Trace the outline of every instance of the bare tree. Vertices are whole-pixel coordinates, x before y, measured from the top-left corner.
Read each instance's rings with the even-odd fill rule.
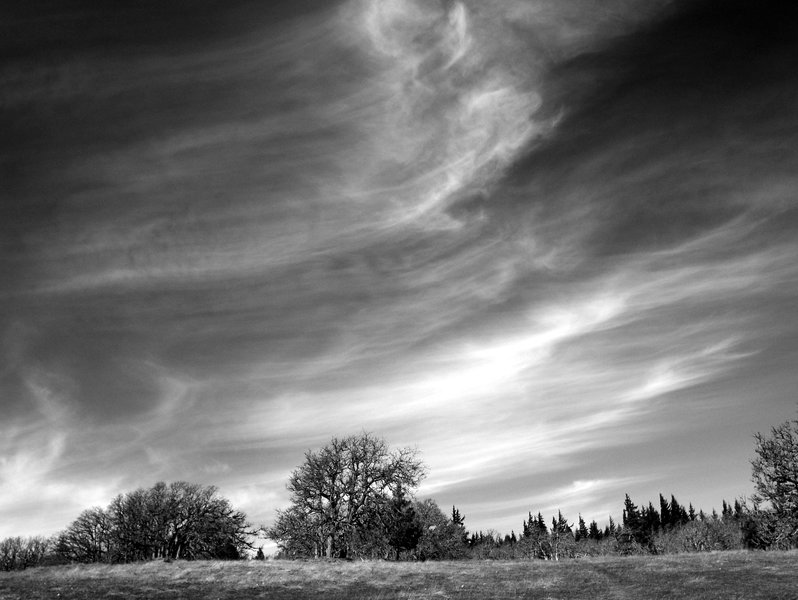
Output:
[[[777,513],[783,515],[798,516],[798,420],[786,422],[776,427],[771,428],[771,434],[768,438],[759,433],[755,434],[757,456],[752,462],[754,483],[760,500],[767,500]]]
[[[106,510],[96,508],[85,511],[58,537],[56,552],[68,560],[79,562],[124,562],[155,559],[238,558],[244,550],[250,548],[249,539],[254,535],[243,513],[234,509],[226,498],[219,495],[215,487],[183,482],[168,484],[161,482],[148,489],[140,489],[115,497]]]
[[[40,536],[32,537],[11,537],[0,540],[0,571],[22,570],[43,564],[44,560],[49,549],[50,543],[47,538]]]
[[[767,438],[760,433],[755,434],[756,445],[755,449],[757,456],[752,461],[752,478],[757,491],[753,498],[755,504],[764,501],[770,504],[776,521],[770,527],[780,532],[775,538],[786,537],[794,543],[798,543],[798,420],[784,422],[779,426],[771,428],[771,435]]]
[[[334,437],[330,443],[317,452],[308,451],[305,455],[305,462],[291,474],[287,488],[291,493],[291,508],[279,512],[276,524],[268,534],[285,548],[313,547],[313,556],[346,556],[351,553],[353,540],[373,531],[375,527],[384,526],[394,498],[416,488],[425,474],[425,469],[415,450],[408,448],[390,450],[386,442],[368,432],[340,439]]]
[[[71,562],[107,562],[111,560],[112,531],[112,525],[109,513],[97,506],[83,511],[67,530],[58,535],[56,539],[56,552]]]

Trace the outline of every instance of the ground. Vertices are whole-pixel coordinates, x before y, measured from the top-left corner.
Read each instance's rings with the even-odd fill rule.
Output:
[[[413,563],[318,561],[180,562],[156,562],[127,565],[80,565],[36,568],[21,572],[0,573],[0,599],[178,599],[314,599],[473,599],[583,599],[675,600],[742,599],[795,600],[798,596],[798,551],[788,552],[729,552],[704,554],[632,557],[611,557],[555,562],[470,561]]]

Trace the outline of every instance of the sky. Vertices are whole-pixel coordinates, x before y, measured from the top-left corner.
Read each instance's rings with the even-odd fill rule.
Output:
[[[370,431],[395,447],[415,446],[429,471],[417,494],[460,509],[469,530],[519,531],[528,511],[598,520],[619,519],[626,492],[640,505],[666,494],[707,511],[750,492],[754,434],[795,417],[798,361],[798,9],[767,0],[425,0],[96,2],[56,0],[3,7],[0,39],[0,536],[57,533],[88,508],[161,480],[213,484],[257,525],[269,525],[288,501],[287,478],[305,456],[334,437]]]

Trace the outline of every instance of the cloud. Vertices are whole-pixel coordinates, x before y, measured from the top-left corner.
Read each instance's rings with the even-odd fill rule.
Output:
[[[421,219],[436,226],[450,226],[442,212],[465,188],[487,186],[529,140],[545,131],[547,124],[533,120],[541,101],[529,79],[520,77],[496,60],[504,48],[485,33],[482,23],[473,23],[482,16],[463,3],[455,3],[447,10],[415,2],[351,4],[351,17],[362,24],[363,40],[374,48],[374,60],[379,69],[370,80],[374,95],[380,102],[373,113],[369,154],[375,158],[365,162],[365,175],[353,183],[358,187],[350,192],[357,196],[367,192],[375,200],[397,206],[388,213],[389,224]]]
[[[794,42],[779,33],[778,18],[736,3],[726,14],[714,3],[568,2],[352,2],[315,6],[236,8],[210,32],[194,19],[180,27],[173,46],[162,25],[148,33],[146,16],[134,11],[131,33],[101,53],[93,49],[102,8],[88,14],[87,40],[61,40],[68,48],[46,65],[26,57],[27,37],[0,72],[3,104],[15,114],[0,159],[11,174],[3,202],[2,317],[3,345],[0,390],[12,403],[4,424],[3,478],[17,486],[7,505],[14,515],[47,508],[60,493],[73,499],[57,517],[159,479],[214,482],[263,522],[285,501],[284,480],[306,451],[335,436],[370,429],[397,445],[418,446],[431,469],[421,493],[468,507],[469,527],[518,527],[530,504],[581,511],[580,498],[616,515],[625,488],[643,495],[684,464],[680,485],[702,488],[701,469],[730,474],[712,490],[747,479],[741,439],[785,406],[795,354],[794,129]],[[737,10],[771,34],[739,30]],[[767,398],[768,411],[750,405],[747,393]],[[108,16],[117,32],[123,17]]]

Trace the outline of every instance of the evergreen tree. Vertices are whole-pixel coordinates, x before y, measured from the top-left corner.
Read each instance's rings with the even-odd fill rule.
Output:
[[[685,524],[689,521],[689,517],[687,511],[681,506],[673,495],[671,497],[671,521],[674,527]]]
[[[548,531],[545,521],[540,511],[537,516],[536,525],[538,532],[545,535]]]
[[[524,520],[523,523],[522,538],[526,538],[530,536],[530,524],[532,520],[531,512],[530,510],[528,520]]]
[[[579,513],[578,520],[578,527],[575,536],[575,538],[577,541],[581,539],[586,539],[589,537],[589,533],[583,517]]]
[[[628,494],[626,494],[625,497],[623,515],[623,526],[627,528],[632,532],[640,531],[641,526],[641,518],[637,506],[633,503]]]
[[[681,506],[673,495],[671,497],[671,522],[672,526],[677,527],[680,523],[680,516]]]
[[[640,511],[640,521],[639,528],[632,532],[635,539],[640,545],[645,547],[649,546],[659,524],[659,513],[654,509],[653,505],[650,501],[647,507],[642,507]]]
[[[415,549],[423,533],[422,525],[419,521],[414,504],[400,485],[390,504],[390,510],[386,516],[383,525],[386,530],[388,544],[395,558]]]
[[[659,515],[651,503],[640,512],[627,493],[625,498],[624,507],[624,527],[626,531],[634,540],[638,544],[647,548],[650,544],[654,530],[654,522],[659,522]]]
[[[663,529],[668,528],[672,525],[671,506],[668,502],[664,497],[662,493],[659,494],[660,510],[660,519],[661,525]]]
[[[596,521],[592,520],[589,526],[588,533],[588,539],[601,540],[603,536],[601,530],[600,530]]]
[[[651,502],[650,502],[643,516],[643,521],[646,533],[650,536],[659,530],[660,526],[660,515]]]
[[[457,508],[453,504],[452,511],[452,523],[455,528],[459,529],[462,533],[462,543],[467,545],[468,541],[468,533],[465,528],[464,521],[465,523],[465,516],[463,516]]]
[[[688,517],[691,522],[696,520],[697,516],[693,506],[691,502],[689,505],[688,513]]]

